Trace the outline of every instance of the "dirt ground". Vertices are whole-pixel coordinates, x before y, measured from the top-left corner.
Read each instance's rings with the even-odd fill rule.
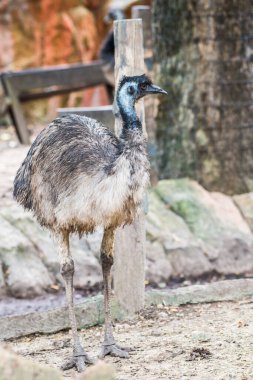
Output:
[[[146,308],[140,315],[128,322],[117,322],[115,326],[115,336],[122,345],[135,347],[129,359],[123,359],[107,357],[106,361],[111,363],[115,368],[118,380],[140,380],[181,379],[189,380],[193,379],[204,380],[253,380],[253,300],[236,303],[229,302],[194,305],[189,305],[182,307],[162,306]],[[31,336],[10,341],[9,345],[18,353],[30,358],[35,361],[55,367],[59,367],[71,351],[71,340],[68,332],[61,332],[56,334]],[[98,354],[102,331],[102,326],[81,330],[81,339],[88,353],[95,358]],[[66,377],[73,375],[73,369],[64,373]]]

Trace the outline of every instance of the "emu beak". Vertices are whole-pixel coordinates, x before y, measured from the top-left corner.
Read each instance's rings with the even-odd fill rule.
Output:
[[[154,94],[159,93],[168,95],[168,93],[164,90],[158,86],[151,84],[153,85],[149,85],[145,91],[146,94]]]

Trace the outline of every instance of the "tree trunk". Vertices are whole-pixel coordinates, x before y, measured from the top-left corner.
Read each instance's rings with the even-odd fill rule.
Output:
[[[160,100],[157,120],[158,124],[157,137],[159,154],[157,160],[162,178],[192,177],[210,190],[217,190],[229,193],[237,193],[253,190],[253,86],[252,71],[253,49],[253,25],[251,1],[241,0],[171,0],[167,2],[160,0],[154,0],[153,9],[154,56],[156,64],[156,76],[161,85],[169,91],[169,96]]]

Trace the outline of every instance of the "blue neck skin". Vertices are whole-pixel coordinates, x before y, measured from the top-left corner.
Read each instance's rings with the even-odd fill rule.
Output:
[[[119,96],[117,96],[117,102],[119,109],[120,114],[123,122],[123,126],[121,134],[122,139],[123,138],[129,136],[129,133],[133,132],[137,132],[137,129],[140,133],[142,130],[142,126],[141,122],[136,113],[134,99],[129,100],[125,102],[123,105]]]

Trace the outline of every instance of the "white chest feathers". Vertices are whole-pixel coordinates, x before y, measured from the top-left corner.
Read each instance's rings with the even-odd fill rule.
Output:
[[[115,218],[123,221],[127,214],[137,212],[144,195],[144,192],[149,182],[149,175],[148,171],[149,165],[146,156],[142,156],[137,159],[133,156],[131,160],[127,159],[123,154],[117,160],[112,172],[109,176],[103,171],[99,171],[96,175],[91,177],[84,175],[80,176],[74,186],[75,190],[70,193],[63,193],[58,206],[55,211],[55,216],[58,224],[63,224],[74,219],[83,224],[93,223],[96,225],[108,226]]]

